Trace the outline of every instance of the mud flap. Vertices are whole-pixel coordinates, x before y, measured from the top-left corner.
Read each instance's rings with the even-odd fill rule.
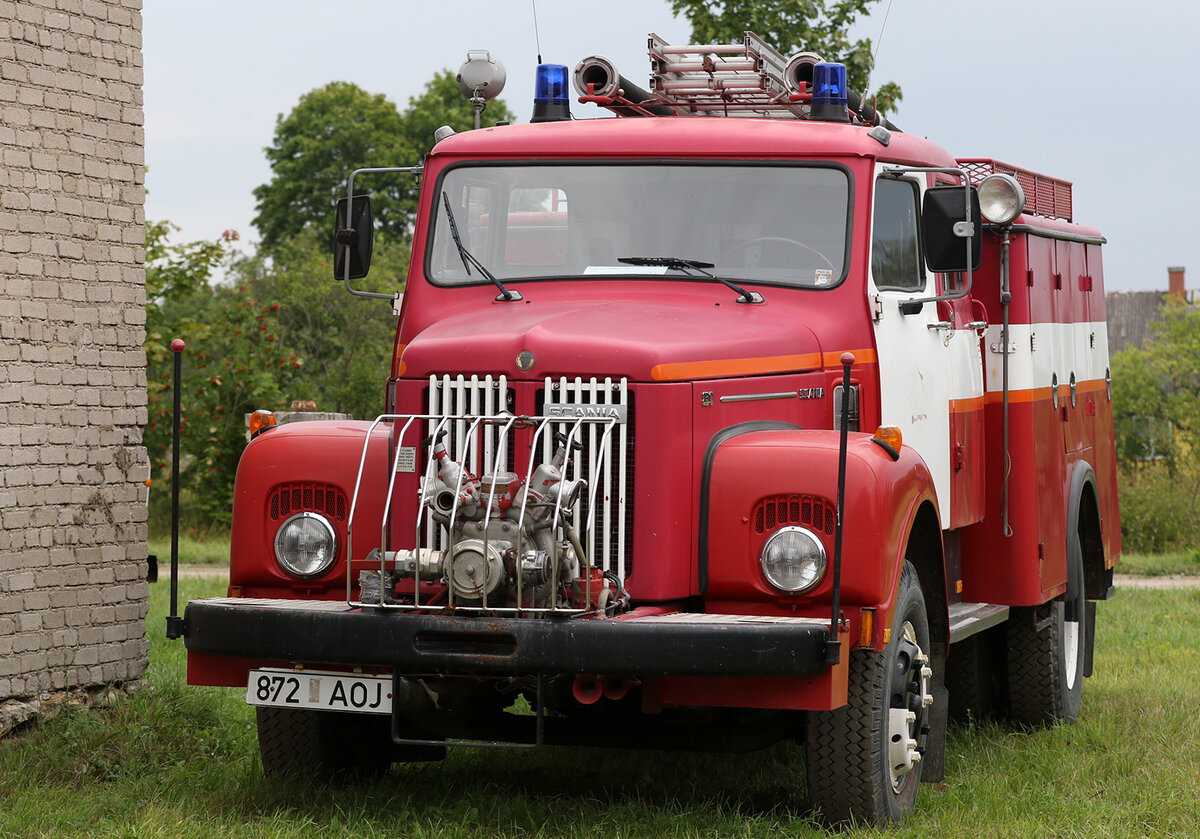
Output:
[[[947,735],[949,716],[949,692],[945,683],[946,663],[946,648],[944,644],[935,644],[930,653],[931,665],[933,672],[930,688],[934,700],[929,710],[929,719],[930,731],[926,741],[925,752],[922,759],[921,781],[928,783],[940,782],[944,779]]]
[[[1083,666],[1083,677],[1091,677],[1093,672],[1093,664],[1097,605],[1096,601],[1089,600],[1085,602],[1084,621],[1084,628],[1086,635]]]

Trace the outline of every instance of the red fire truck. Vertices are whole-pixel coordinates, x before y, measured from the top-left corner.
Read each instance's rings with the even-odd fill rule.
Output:
[[[237,475],[228,597],[190,602],[182,621],[191,684],[238,686],[256,708],[262,761],[269,775],[386,770],[393,762],[441,759],[449,746],[579,744],[744,751],[791,739],[804,747],[809,799],[825,821],[898,821],[914,808],[920,782],[941,779],[948,715],[995,713],[1028,725],[1074,720],[1092,661],[1096,601],[1109,597],[1120,549],[1100,232],[1073,222],[1070,184],[990,159],[962,159],[887,122],[845,88],[845,68],[805,52],[787,59],[749,33],[742,44],[674,47],[651,35],[649,90],[630,84],[600,55],[584,60],[573,72],[579,103],[609,109],[608,118],[571,119],[565,66],[541,65],[534,122],[440,135],[419,166],[420,199],[383,415],[371,422],[256,423]],[[339,211],[337,277],[349,287],[370,268],[371,206],[353,187],[379,170],[359,170]]]

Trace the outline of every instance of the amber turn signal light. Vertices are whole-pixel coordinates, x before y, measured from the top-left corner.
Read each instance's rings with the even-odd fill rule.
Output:
[[[254,439],[260,432],[277,424],[275,415],[270,411],[263,409],[259,409],[250,415],[249,426],[250,439]]]
[[[892,426],[880,426],[876,430],[873,436],[873,441],[882,448],[891,456],[893,460],[898,460],[902,444],[902,432],[898,427]]]

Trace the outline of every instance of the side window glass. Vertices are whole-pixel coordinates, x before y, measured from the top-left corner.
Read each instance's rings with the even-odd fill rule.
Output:
[[[872,272],[876,288],[907,291],[918,291],[924,288],[925,282],[918,245],[919,237],[917,208],[918,196],[916,184],[912,181],[882,178],[876,182],[872,236]]]

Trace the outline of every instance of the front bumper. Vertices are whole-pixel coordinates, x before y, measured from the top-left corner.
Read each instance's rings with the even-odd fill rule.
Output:
[[[802,676],[828,672],[823,656],[829,623],[810,618],[721,615],[636,610],[618,619],[487,617],[354,609],[343,602],[216,598],[189,602],[184,615],[184,640],[189,652],[221,657],[301,663],[391,668],[397,672],[494,673],[550,674],[569,673],[699,676]]]

